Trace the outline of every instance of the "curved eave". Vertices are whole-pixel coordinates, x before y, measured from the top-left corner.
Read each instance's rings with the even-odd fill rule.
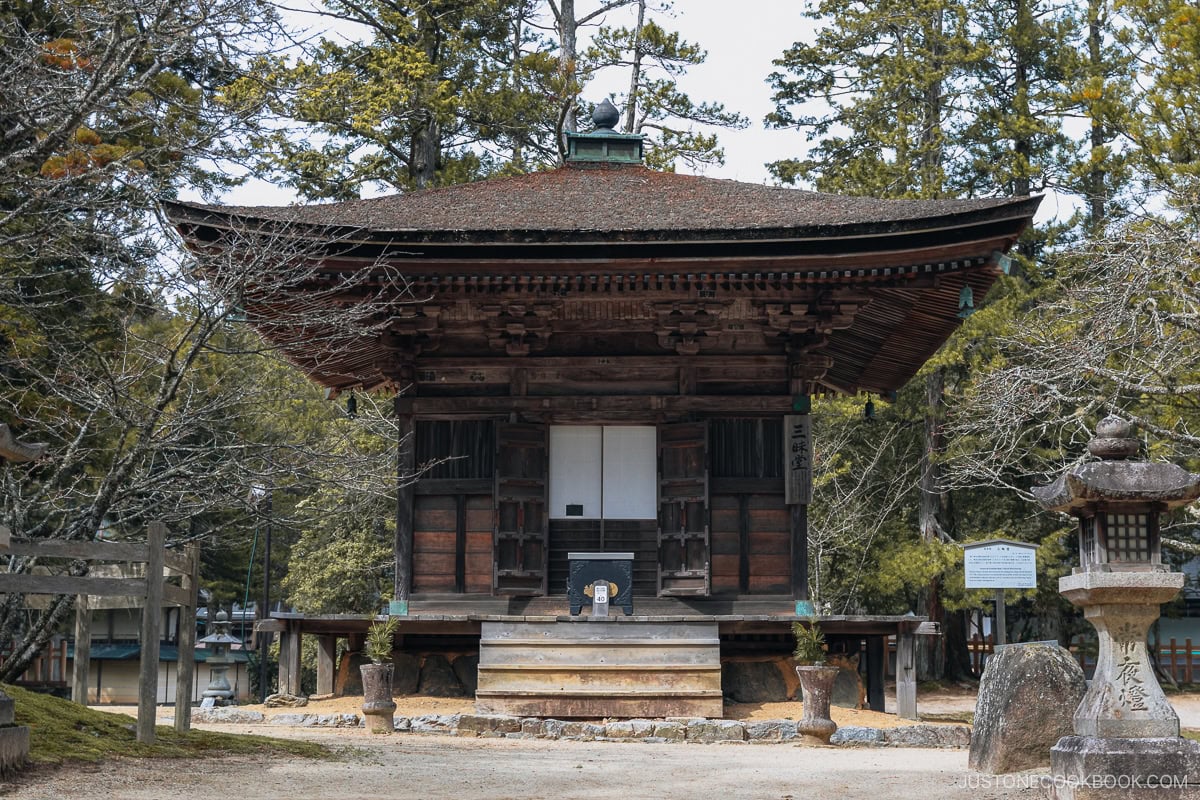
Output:
[[[308,242],[325,254],[348,259],[451,262],[461,260],[476,263],[517,259],[524,261],[605,260],[760,258],[785,255],[798,257],[920,249],[947,243],[1000,238],[1014,239],[1030,222],[1041,198],[1034,197],[951,215],[831,225],[740,228],[592,230],[375,230],[334,225],[317,225],[222,211],[211,207],[180,203],[164,203],[168,216],[189,243],[200,248],[217,246],[233,232],[285,238],[296,244]]]

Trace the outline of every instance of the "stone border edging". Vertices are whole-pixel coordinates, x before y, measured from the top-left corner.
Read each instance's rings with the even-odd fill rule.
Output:
[[[797,741],[796,721],[783,719],[748,722],[732,720],[693,718],[671,718],[664,720],[632,719],[599,723],[496,715],[452,714],[394,718],[395,730],[402,733],[435,734],[465,737],[659,743],[737,743],[766,744]],[[967,748],[970,742],[970,728],[965,725],[915,725],[880,729],[858,726],[842,726],[832,737],[831,744],[841,746],[888,747]],[[364,727],[361,715],[350,713],[335,714],[289,713],[267,716],[260,712],[228,707],[213,709],[193,709],[193,722],[216,724],[283,725],[301,727],[343,728]]]

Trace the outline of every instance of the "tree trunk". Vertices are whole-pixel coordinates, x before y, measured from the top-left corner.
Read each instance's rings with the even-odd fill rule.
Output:
[[[1030,52],[1030,41],[1034,39],[1032,14],[1028,0],[1018,0],[1017,8],[1014,55],[1014,91],[1013,114],[1018,118],[1018,129],[1023,130],[1029,127],[1026,123],[1031,117],[1029,94],[1029,71],[1035,55]],[[1028,134],[1018,134],[1012,144],[1017,157],[1014,172],[1013,196],[1026,197],[1031,195],[1030,164],[1033,148],[1032,140]]]
[[[426,188],[431,185],[435,177],[440,148],[440,125],[433,115],[429,114],[414,133],[412,145],[412,159],[410,173],[416,189]]]
[[[0,668],[0,683],[11,683],[25,671],[46,646],[55,632],[59,630],[74,609],[74,596],[57,595],[49,607],[41,612],[19,642],[14,647],[12,656]],[[75,575],[76,571],[72,569],[69,574]]]
[[[1093,235],[1098,234],[1104,223],[1107,202],[1106,173],[1098,162],[1092,161],[1087,177],[1088,209],[1088,228]],[[1090,0],[1088,12],[1089,33],[1088,38],[1088,52],[1089,64],[1093,75],[1103,76],[1101,33],[1102,0]],[[1105,134],[1102,122],[1093,111],[1090,121],[1090,143],[1093,154],[1101,150],[1105,143]]]
[[[645,19],[646,4],[645,0],[639,0],[637,22],[634,33],[630,83],[625,112],[625,121],[623,129],[625,133],[635,133],[636,113],[640,88],[640,78],[642,62],[642,40],[641,35]]]
[[[926,379],[925,445],[923,449],[920,480],[919,525],[922,541],[930,543],[942,541],[948,537],[943,521],[947,516],[948,495],[941,488],[940,466],[937,460],[943,446],[941,429],[944,401],[944,373],[941,367],[931,371]],[[920,636],[917,642],[916,655],[918,680],[937,680],[944,674],[944,650],[942,637]],[[936,578],[918,593],[916,613],[921,616],[928,616],[931,621],[943,622],[944,612],[939,595],[939,582]]]
[[[943,639],[945,643],[945,659],[944,678],[951,680],[974,680],[970,654],[968,647],[969,613],[964,610],[946,613],[943,620]]]
[[[560,12],[558,20],[559,50],[559,76],[564,91],[562,120],[558,138],[561,157],[565,158],[566,154],[565,140],[561,134],[565,131],[578,131],[578,123],[576,111],[576,98],[577,22],[575,12],[575,0],[560,0]]]
[[[522,58],[522,44],[526,10],[522,8],[517,10],[513,20],[512,31],[512,38],[511,63],[509,72],[510,78],[515,72]],[[513,167],[523,171],[524,167],[524,154],[525,136],[523,132],[514,131],[511,151],[510,162]]]
[[[930,82],[926,89],[924,109],[925,123],[922,128],[923,151],[922,155],[923,169],[921,195],[926,198],[939,198],[943,196],[944,190],[942,175],[943,149],[941,118],[944,112],[943,84],[939,78]],[[934,60],[933,66],[934,74],[940,74],[943,67],[944,49],[944,9],[938,8],[935,13],[932,30],[932,41],[929,48]]]
[[[433,183],[440,158],[441,136],[440,122],[432,111],[424,111],[413,133],[411,150],[410,175],[417,189],[426,188]],[[429,64],[438,66],[440,61],[441,33],[437,23],[429,19],[430,13],[418,13],[418,33],[421,46]]]

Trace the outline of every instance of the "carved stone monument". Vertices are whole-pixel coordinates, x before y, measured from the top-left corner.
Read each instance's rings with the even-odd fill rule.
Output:
[[[1060,592],[1082,610],[1100,638],[1097,665],[1091,685],[1074,714],[1074,735],[1061,738],[1051,751],[1051,797],[1063,800],[1121,797],[1200,797],[1200,745],[1179,737],[1179,718],[1163,694],[1150,665],[1146,642],[1149,627],[1160,616],[1160,604],[1171,600],[1185,584],[1183,574],[1169,572],[1160,557],[1159,516],[1164,511],[1188,504],[1200,497],[1200,477],[1175,465],[1131,460],[1140,449],[1130,424],[1113,416],[1100,422],[1088,451],[1099,459],[1071,468],[1051,485],[1034,489],[1035,496],[1047,510],[1066,512],[1077,518],[1081,566],[1060,580]]]

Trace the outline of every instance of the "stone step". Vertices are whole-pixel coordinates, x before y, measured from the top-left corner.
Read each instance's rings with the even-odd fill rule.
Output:
[[[632,621],[618,625],[583,625],[567,622],[505,622],[483,622],[480,655],[477,707],[481,712],[544,717],[652,717],[685,716],[719,717],[722,713],[720,648],[716,622]]]

